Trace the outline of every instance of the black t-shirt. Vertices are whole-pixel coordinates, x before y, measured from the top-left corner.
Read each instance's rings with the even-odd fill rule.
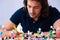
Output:
[[[38,21],[34,22],[34,21],[29,15],[27,10],[23,11],[23,8],[21,8],[14,13],[10,19],[14,24],[18,25],[20,22],[23,28],[23,31],[26,32],[29,30],[32,32],[37,32],[38,28],[39,28],[43,29],[41,30],[45,32],[45,31],[49,31],[50,30],[50,26],[53,25],[53,24],[56,20],[60,18],[60,13],[55,7],[51,7],[50,5],[49,9],[50,11],[49,15],[50,14],[49,16],[45,18],[41,16],[39,17]]]

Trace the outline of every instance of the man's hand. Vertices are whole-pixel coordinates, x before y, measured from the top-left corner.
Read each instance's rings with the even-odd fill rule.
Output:
[[[14,31],[16,30],[8,31],[4,30],[0,30],[1,33],[2,31],[2,37],[6,37],[18,35],[18,32]]]
[[[54,25],[53,25],[56,30],[56,37],[60,37],[60,19],[59,19],[55,21]]]

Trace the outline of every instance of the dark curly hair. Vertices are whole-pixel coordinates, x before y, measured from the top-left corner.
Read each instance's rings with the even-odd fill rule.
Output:
[[[31,0],[34,1],[40,2],[42,7],[41,12],[41,16],[46,17],[49,15],[49,9],[48,0]],[[24,10],[27,9],[27,0],[22,1],[24,2]]]

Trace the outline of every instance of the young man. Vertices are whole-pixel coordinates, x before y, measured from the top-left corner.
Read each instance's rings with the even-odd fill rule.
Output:
[[[50,26],[53,25],[55,29],[56,27],[56,30],[59,26],[60,28],[60,13],[56,8],[49,6],[47,0],[24,0],[24,5],[26,5],[22,8],[18,10],[14,13],[10,19],[11,20],[7,20],[9,21],[5,24],[3,29],[10,30],[14,29],[13,28],[13,25],[18,25],[20,22],[23,28],[23,32],[27,32],[29,30],[32,32],[37,32],[38,28],[42,28],[40,29],[44,32],[46,32],[50,30]]]

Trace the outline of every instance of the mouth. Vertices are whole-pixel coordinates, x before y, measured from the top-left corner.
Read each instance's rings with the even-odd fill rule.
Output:
[[[36,14],[34,13],[30,13],[31,16],[34,16]]]

